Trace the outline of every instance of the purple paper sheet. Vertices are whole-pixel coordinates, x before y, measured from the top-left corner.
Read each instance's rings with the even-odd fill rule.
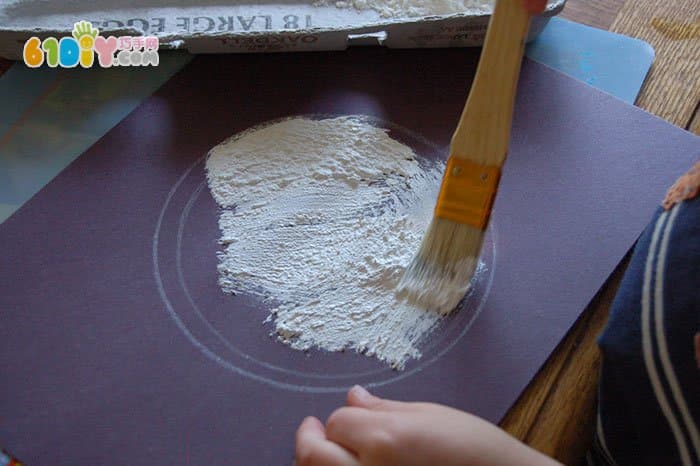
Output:
[[[699,138],[535,62],[524,63],[511,148],[494,210],[484,255],[489,269],[462,310],[444,323],[424,346],[424,357],[398,373],[372,359],[352,353],[297,352],[271,339],[265,306],[248,297],[223,295],[217,284],[217,208],[204,182],[203,157],[209,149],[232,134],[271,119],[300,114],[367,114],[400,125],[445,149],[465,100],[478,52],[464,49],[403,51],[363,49],[339,53],[279,55],[232,55],[199,57],[59,175],[0,227],[0,443],[29,466],[153,464],[279,465],[292,463],[294,429],[306,414],[323,418],[343,402],[345,389],[357,382],[370,386],[381,396],[446,403],[498,422],[639,235],[667,188],[700,153]],[[444,157],[416,139],[408,141],[425,157]]]

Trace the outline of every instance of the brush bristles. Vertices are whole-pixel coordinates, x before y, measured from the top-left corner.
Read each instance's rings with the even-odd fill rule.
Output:
[[[468,290],[478,262],[484,235],[484,231],[468,225],[461,224],[434,216],[417,254],[407,268],[397,288],[397,296],[420,307],[443,314],[448,314],[457,306]]]

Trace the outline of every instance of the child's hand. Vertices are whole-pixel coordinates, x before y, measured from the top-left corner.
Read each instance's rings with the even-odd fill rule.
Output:
[[[495,426],[479,418],[461,411],[431,403],[408,403],[386,400],[373,396],[359,386],[348,391],[347,406],[336,410],[329,418],[325,426],[317,419],[312,417],[306,418],[297,431],[296,446],[296,466],[453,466],[531,466],[552,466],[558,463],[519,442]]]
[[[538,14],[542,12],[545,8],[547,4],[547,0],[524,0],[525,8],[532,14]]]

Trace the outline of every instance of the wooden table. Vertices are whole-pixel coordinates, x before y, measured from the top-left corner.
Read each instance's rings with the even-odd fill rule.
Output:
[[[566,464],[573,465],[580,464],[591,437],[595,408],[597,377],[600,359],[595,340],[605,325],[610,305],[628,260],[624,260],[521,396],[502,422],[502,427],[519,439]],[[585,24],[642,39],[650,43],[656,51],[656,59],[636,104],[678,126],[700,134],[700,6],[700,0],[568,0],[563,17]],[[0,59],[0,75],[10,66],[11,62]]]

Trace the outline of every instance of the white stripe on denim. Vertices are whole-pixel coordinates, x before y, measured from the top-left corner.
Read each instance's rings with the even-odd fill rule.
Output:
[[[685,439],[679,425],[672,412],[668,401],[661,385],[654,359],[651,337],[650,320],[652,268],[659,238],[659,234],[668,215],[667,211],[663,212],[657,220],[652,237],[646,261],[642,293],[642,313],[641,317],[642,337],[642,347],[645,364],[651,384],[659,406],[667,421],[675,439],[684,466],[690,465],[690,458]]]
[[[589,466],[596,466],[592,458],[591,452],[589,450],[586,455],[586,465]]]
[[[599,442],[601,449],[601,451],[607,464],[614,466],[618,466],[616,462],[608,449],[604,434],[600,412],[598,408],[596,418],[596,436]]]
[[[664,301],[663,297],[666,257],[672,229],[680,208],[682,204],[677,204],[673,209],[665,227],[656,268],[656,276],[654,298],[655,333],[661,365],[675,402],[681,414],[687,433],[691,440],[696,458],[700,463],[700,436],[681,389],[670,358],[664,325]]]

